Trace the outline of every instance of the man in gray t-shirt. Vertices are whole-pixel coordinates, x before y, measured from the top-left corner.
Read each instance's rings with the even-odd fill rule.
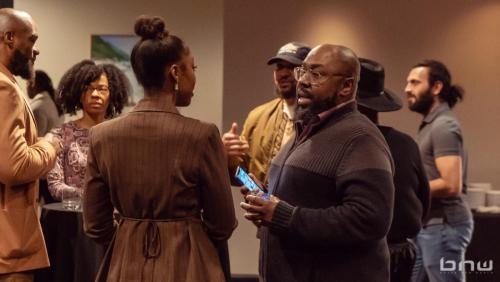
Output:
[[[429,219],[416,239],[417,247],[417,258],[412,281],[450,281],[465,281],[465,274],[464,270],[446,268],[444,262],[454,261],[456,266],[464,261],[465,250],[469,243],[472,235],[473,223],[470,211],[461,195],[466,192],[466,174],[467,162],[460,125],[451,110],[456,103],[463,98],[463,90],[459,87],[451,84],[451,76],[445,65],[438,61],[428,60],[418,64],[410,71],[407,80],[406,92],[410,110],[420,113],[424,117],[419,129],[418,143],[431,190],[432,201]]]

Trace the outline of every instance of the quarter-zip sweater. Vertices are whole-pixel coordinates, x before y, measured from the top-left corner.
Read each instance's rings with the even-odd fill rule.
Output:
[[[353,101],[325,115],[320,114],[311,128],[307,128],[292,142],[288,142],[273,161],[269,171],[269,191],[281,200],[275,209],[271,224],[262,229],[260,263],[260,272],[266,282],[285,281],[289,282],[342,281],[354,282],[359,281],[384,282],[389,280],[389,258],[386,237],[392,218],[394,192],[392,159],[386,142],[378,129],[365,117],[357,111],[356,105]]]

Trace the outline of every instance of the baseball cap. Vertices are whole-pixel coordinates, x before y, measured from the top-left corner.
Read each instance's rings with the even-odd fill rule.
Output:
[[[301,65],[303,61],[311,49],[308,45],[298,42],[291,42],[286,44],[280,48],[275,56],[269,59],[267,63],[269,65],[273,64],[279,60],[283,60],[295,65]]]

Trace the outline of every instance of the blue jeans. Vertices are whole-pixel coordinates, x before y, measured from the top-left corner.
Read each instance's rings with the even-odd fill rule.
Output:
[[[424,282],[428,281],[432,282],[465,281],[465,271],[458,268],[459,264],[465,260],[465,251],[472,237],[473,225],[473,221],[467,221],[463,222],[451,224],[447,223],[436,224],[425,227],[420,231],[416,238],[417,254],[412,276],[412,282]]]

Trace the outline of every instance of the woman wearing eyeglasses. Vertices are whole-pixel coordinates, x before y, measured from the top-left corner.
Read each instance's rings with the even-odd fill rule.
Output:
[[[53,198],[58,201],[62,201],[62,194],[81,193],[84,187],[84,179],[87,162],[87,154],[89,146],[89,129],[105,120],[120,114],[128,98],[130,90],[130,84],[123,72],[113,65],[107,64],[96,65],[92,60],[84,60],[71,67],[63,76],[59,85],[58,99],[65,113],[75,115],[78,110],[83,110],[83,116],[79,119],[65,123],[61,127],[53,129],[51,133],[58,137],[63,145],[63,150],[59,153],[55,167],[47,174],[48,188]]]

